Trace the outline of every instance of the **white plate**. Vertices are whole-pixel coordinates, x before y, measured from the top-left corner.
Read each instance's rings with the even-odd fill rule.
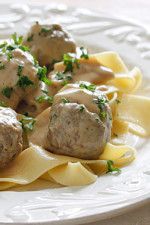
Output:
[[[129,166],[122,169],[121,175],[117,176],[106,175],[98,178],[97,182],[91,185],[83,187],[75,187],[47,188],[42,190],[24,191],[14,191],[0,192],[0,224],[8,223],[21,224],[27,223],[44,224],[75,224],[104,219],[124,212],[145,203],[150,199],[150,162],[149,152],[150,144],[148,139],[141,140],[134,137],[130,141],[138,150],[137,159]],[[34,21],[39,20],[43,22],[61,22],[71,31],[76,39],[81,43],[93,49],[93,51],[106,50],[113,50],[118,52],[130,66],[136,65],[142,69],[144,76],[148,78],[149,72],[150,47],[149,36],[145,28],[133,23],[90,11],[85,9],[69,9],[65,6],[52,4],[48,5],[10,5],[0,5],[0,38],[6,38],[15,31],[22,34]]]

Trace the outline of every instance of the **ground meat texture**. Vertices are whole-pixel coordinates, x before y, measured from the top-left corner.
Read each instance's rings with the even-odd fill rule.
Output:
[[[10,161],[12,161],[22,150],[22,146],[23,142],[22,137],[22,127],[20,123],[17,119],[16,117],[17,115],[14,110],[13,110],[9,108],[0,107],[0,168],[2,168],[8,165]]]
[[[66,31],[59,25],[57,24],[45,25],[41,25],[37,22],[36,24],[32,26],[30,30],[26,36],[24,40],[24,45],[28,46],[31,50],[31,52],[36,58],[39,62],[40,65],[49,65],[55,62],[60,61],[62,60],[63,54],[70,52],[75,52],[76,50],[76,45],[71,35]]]
[[[37,84],[38,84],[37,69],[34,65],[34,60],[32,56],[29,52],[22,51],[21,49],[16,49],[11,51],[12,57],[13,58],[9,59],[6,53],[1,52],[0,58],[0,62],[2,66],[4,67],[0,69],[0,81],[1,79],[0,86],[0,102],[3,102],[8,106],[16,110],[16,108],[22,98],[33,91]],[[33,84],[34,85],[29,85],[25,87],[20,86],[18,83],[21,76],[26,76]]]
[[[107,107],[106,109],[107,113],[107,117],[104,122],[100,120],[99,116],[95,113],[89,112],[87,108],[83,105],[75,103],[58,103],[60,104],[53,105],[50,112],[50,117],[49,128],[47,138],[48,146],[48,150],[56,154],[59,154],[71,156],[83,159],[98,159],[100,155],[103,151],[106,143],[109,141],[111,133],[111,123],[108,117],[112,114]]]

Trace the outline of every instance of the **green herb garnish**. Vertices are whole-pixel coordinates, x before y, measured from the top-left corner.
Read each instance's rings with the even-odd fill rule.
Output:
[[[89,59],[89,56],[87,51],[84,47],[80,47],[81,53],[80,58]]]
[[[64,104],[69,103],[71,102],[67,99],[65,98],[62,98],[62,101]]]
[[[8,43],[5,41],[1,44],[0,45],[0,49],[4,48]]]
[[[67,85],[68,83],[68,81],[72,80],[72,78],[71,74],[67,74],[66,72],[66,74],[62,72],[57,72],[55,76],[55,77],[57,80],[61,80],[64,81],[60,84],[63,86]]]
[[[79,111],[82,112],[85,110],[85,107],[82,105],[79,106]]]
[[[7,60],[9,61],[13,58],[12,53],[13,52],[6,52],[7,56]]]
[[[84,83],[82,83],[78,86],[82,89],[86,89],[92,92],[94,92],[96,88],[97,87],[93,84],[90,84],[88,85]]]
[[[1,70],[5,69],[5,65],[1,62],[0,63],[0,70]]]
[[[122,171],[118,168],[114,167],[114,162],[111,160],[107,160],[107,169],[108,167],[107,173],[111,173],[114,172],[119,173]]]
[[[15,45],[21,45],[23,40],[23,36],[18,36],[17,38],[17,34],[16,31],[13,35],[12,33],[12,37],[11,35],[13,41]]]
[[[64,78],[64,73],[62,72],[57,72],[55,76],[56,79],[59,80],[63,80]]]
[[[29,42],[33,41],[33,38],[34,34],[31,34],[27,39],[28,43]]]
[[[23,117],[20,121],[20,122],[22,125],[22,127],[25,132],[32,131],[34,127],[34,125],[36,121],[35,119],[31,117],[23,116]]]
[[[29,76],[26,76],[22,75],[24,76],[19,76],[19,78],[17,82],[17,86],[18,86],[24,89],[25,88],[34,84],[28,77]]]
[[[64,73],[69,72],[73,72],[74,67],[75,65],[78,69],[79,67],[79,63],[77,58],[72,56],[70,53],[66,53],[68,54],[64,54],[63,57],[63,62],[66,67],[65,68]]]
[[[44,66],[45,67],[40,67],[39,65],[37,75],[39,79],[40,80],[44,82],[45,84],[49,85],[53,84],[51,83],[53,82],[46,77],[47,72],[47,68]]]
[[[49,96],[46,94],[44,95],[38,96],[36,99],[37,102],[39,103],[48,102],[50,104],[54,103],[53,102],[53,96]]]
[[[12,87],[6,87],[2,89],[2,93],[5,97],[10,98],[12,93],[13,89]]]
[[[3,107],[7,107],[6,103],[4,101],[0,101],[0,106]]]
[[[41,28],[41,32],[43,33],[47,33],[51,31],[51,29],[45,28],[43,28],[45,27]]]
[[[108,103],[108,100],[103,96],[99,97],[98,98],[94,100],[100,110],[100,114],[99,115],[101,119],[106,119],[107,114],[105,108],[105,104]]]
[[[22,71],[24,67],[24,66],[20,64],[19,66],[18,64],[18,68],[17,75],[20,76],[22,75]]]

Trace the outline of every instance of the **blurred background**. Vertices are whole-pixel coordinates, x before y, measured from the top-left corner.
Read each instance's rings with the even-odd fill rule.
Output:
[[[131,19],[140,23],[141,23],[149,28],[150,24],[150,15],[149,17],[150,9],[150,1],[148,0],[123,0],[125,1],[119,0],[53,0],[25,0],[21,1],[15,0],[5,0],[5,4],[7,2],[15,3],[17,2],[23,4],[24,2],[28,2],[30,3],[34,2],[43,3],[54,3],[65,4],[68,6],[85,7],[91,9],[99,10],[108,13],[110,13],[118,17],[126,18],[127,19]],[[4,1],[0,0],[0,3],[4,3]]]

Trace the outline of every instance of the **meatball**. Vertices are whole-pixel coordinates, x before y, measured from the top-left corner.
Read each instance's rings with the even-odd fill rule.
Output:
[[[14,50],[6,52],[0,52],[0,80],[1,78],[0,87],[0,101],[5,103],[8,106],[14,109],[16,109],[17,106],[19,102],[25,95],[30,93],[36,86],[38,84],[37,69],[34,65],[34,60],[30,53],[26,51],[24,51],[18,48],[14,49]],[[11,58],[8,57],[8,53],[10,54]]]
[[[22,127],[20,123],[17,119],[17,115],[14,110],[13,110],[9,108],[0,107],[0,168],[2,168],[8,165],[8,163],[16,157],[22,150],[23,141],[22,136]]]
[[[59,25],[58,24],[44,25],[40,25],[37,21],[36,24],[32,26],[24,41],[24,45],[28,46],[30,48],[31,52],[36,58],[39,62],[40,65],[48,65],[58,61],[61,61],[64,53],[71,52],[75,52],[76,50],[76,46],[72,36]]]
[[[100,91],[95,89],[91,91],[83,88],[83,84],[87,87],[91,85],[87,82],[83,83],[83,82],[78,84],[71,84],[67,85],[59,92],[55,95],[53,104],[51,108],[50,115],[47,138],[47,149],[52,152],[57,154],[61,154],[75,157],[83,159],[98,159],[100,155],[103,151],[106,144],[110,139],[111,133],[111,111],[108,102],[107,97]]]

